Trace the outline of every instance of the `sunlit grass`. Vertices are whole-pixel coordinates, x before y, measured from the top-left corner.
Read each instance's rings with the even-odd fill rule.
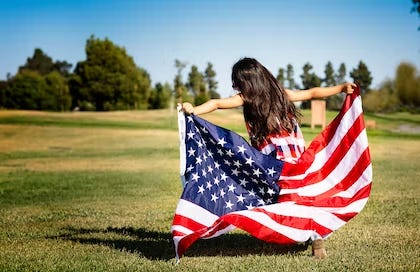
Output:
[[[332,235],[326,242],[329,258],[320,262],[311,257],[310,246],[285,247],[264,243],[238,231],[210,240],[201,240],[190,248],[179,264],[175,265],[173,246],[170,234],[170,227],[175,208],[181,192],[178,155],[178,135],[176,129],[176,115],[168,115],[168,111],[97,113],[0,112],[0,271],[418,271],[420,267],[419,219],[420,183],[420,135],[400,138],[398,133],[392,132],[393,127],[404,123],[416,124],[419,117],[405,114],[390,117],[388,122],[379,122],[377,130],[368,130],[374,177],[371,198],[363,211],[345,226]],[[241,114],[237,111],[221,111],[204,117],[220,125],[236,130],[246,137]],[[308,142],[321,130],[302,126]],[[336,113],[328,113],[331,118]]]

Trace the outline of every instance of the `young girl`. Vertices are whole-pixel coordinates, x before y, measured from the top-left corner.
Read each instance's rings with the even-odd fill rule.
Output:
[[[301,131],[298,124],[300,114],[293,102],[298,101],[327,97],[342,92],[349,94],[353,92],[357,85],[350,83],[346,83],[331,87],[318,87],[296,92],[289,90],[283,88],[272,74],[263,65],[253,58],[243,58],[236,63],[232,69],[232,87],[240,93],[228,98],[220,99],[213,99],[195,107],[188,103],[183,103],[183,110],[188,113],[193,113],[197,115],[208,113],[218,109],[225,109],[243,106],[243,111],[244,117],[252,145],[261,151],[262,153],[274,156],[278,159],[294,163],[305,149],[305,145]],[[324,258],[326,254],[322,239],[314,241],[312,247],[314,255],[319,258]]]

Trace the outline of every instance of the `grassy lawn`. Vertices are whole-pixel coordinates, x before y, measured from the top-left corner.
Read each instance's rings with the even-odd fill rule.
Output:
[[[190,248],[179,264],[175,265],[174,252],[170,230],[172,219],[181,191],[179,176],[178,143],[176,112],[165,111],[85,113],[56,113],[13,111],[0,111],[0,271],[420,271],[420,218],[420,134],[398,129],[402,126],[420,127],[420,116],[403,113],[388,115],[367,115],[367,119],[376,120],[377,127],[368,131],[373,167],[374,178],[371,198],[363,211],[326,241],[329,258],[319,261],[312,259],[310,246],[285,247],[261,242],[240,231],[236,231],[218,238],[199,241]],[[231,110],[216,112],[203,117],[220,125],[233,129],[246,136],[240,112]],[[303,131],[308,143],[321,129],[310,130],[308,112],[304,112]],[[329,111],[327,120],[331,120],[336,113]]]

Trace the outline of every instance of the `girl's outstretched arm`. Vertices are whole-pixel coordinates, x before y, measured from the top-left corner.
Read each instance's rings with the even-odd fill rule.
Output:
[[[287,90],[286,88],[286,92],[290,100],[294,102],[296,101],[300,101],[314,99],[327,97],[342,92],[347,94],[351,94],[356,89],[357,85],[353,83],[344,83],[342,84],[330,87],[317,87],[306,90],[300,91],[295,91]]]
[[[208,113],[213,111],[217,109],[224,109],[235,108],[243,105],[243,101],[239,94],[226,98],[220,99],[212,99],[198,106],[194,107],[191,103],[185,102],[182,105],[182,107],[185,112],[190,114],[193,113],[197,115]]]

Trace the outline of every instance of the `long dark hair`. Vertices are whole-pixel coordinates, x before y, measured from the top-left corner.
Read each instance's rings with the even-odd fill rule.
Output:
[[[289,100],[285,91],[278,81],[263,65],[253,58],[242,58],[232,67],[232,79],[233,85],[239,92],[244,102],[243,109],[244,117],[250,129],[251,142],[254,146],[258,146],[263,142],[267,135],[274,133],[280,133],[284,131],[291,132],[294,130],[296,122],[301,115],[293,103]]]

